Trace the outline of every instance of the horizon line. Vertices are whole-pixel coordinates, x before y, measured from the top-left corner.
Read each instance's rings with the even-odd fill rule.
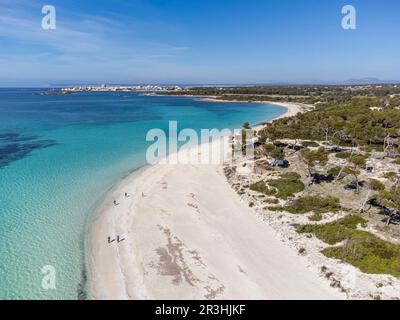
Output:
[[[111,83],[103,82],[88,82],[54,83],[31,85],[0,85],[0,88],[49,88],[64,87],[87,86],[100,86],[104,84],[108,86],[144,86],[148,85],[153,86],[171,86],[194,87],[233,87],[278,86],[314,86],[312,85],[321,86],[340,86],[345,85],[349,86],[364,85],[395,85],[400,84],[400,80],[384,80],[376,79],[376,81],[368,81],[361,79],[350,79],[343,81],[307,81],[303,82],[289,81],[242,83],[190,83],[178,82],[174,83],[154,82],[109,82]]]

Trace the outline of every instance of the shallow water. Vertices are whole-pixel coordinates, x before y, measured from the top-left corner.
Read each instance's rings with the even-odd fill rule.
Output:
[[[131,93],[83,93],[71,95],[40,95],[46,89],[0,89],[0,299],[70,299],[85,298],[84,240],[91,214],[97,202],[110,187],[131,171],[145,164],[145,152],[150,142],[145,141],[146,133],[153,128],[160,128],[167,131],[169,119],[178,121],[178,129],[191,128],[197,131],[203,128],[239,128],[245,120],[253,124],[277,117],[286,111],[284,107],[242,103],[213,103],[191,98],[171,97],[146,97]],[[53,265],[56,271],[56,290],[44,290],[41,286],[42,277],[41,268],[46,265]]]

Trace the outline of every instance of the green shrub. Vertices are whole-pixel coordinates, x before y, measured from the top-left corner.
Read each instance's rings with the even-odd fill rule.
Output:
[[[370,187],[372,190],[379,191],[385,190],[385,185],[381,182],[378,180],[374,179],[370,179]]]
[[[341,260],[351,264],[359,268],[363,272],[371,274],[390,274],[399,277],[400,275],[400,246],[383,240],[368,232],[359,231],[353,233],[346,243],[343,246],[326,248],[322,252],[325,256]]]
[[[295,172],[285,172],[287,173],[283,173],[279,176],[283,179],[294,180],[299,180],[301,179],[301,175],[299,173]]]
[[[317,142],[313,141],[305,141],[301,143],[304,147],[318,147],[320,146]]]
[[[270,204],[278,204],[279,202],[279,200],[275,198],[271,198],[264,200],[265,203]]]
[[[284,160],[285,158],[285,153],[283,148],[278,147],[273,144],[266,144],[263,146],[266,153],[268,155],[278,160]]]
[[[300,233],[313,233],[319,239],[331,245],[333,245],[347,239],[352,236],[356,232],[360,232],[356,229],[358,225],[366,226],[366,220],[357,215],[348,215],[348,216],[333,222],[322,225],[301,225],[296,228],[296,231]]]
[[[388,180],[392,181],[396,180],[397,176],[397,173],[395,172],[387,172],[384,174],[384,178],[388,179]]]
[[[342,159],[346,159],[350,158],[351,154],[350,152],[339,152],[335,154],[336,157]]]
[[[362,155],[356,155],[352,156],[347,160],[356,166],[359,167],[364,167],[366,164],[366,157]]]
[[[260,181],[259,181],[250,185],[249,188],[250,190],[261,193],[267,195],[271,196],[276,194],[276,190],[268,187],[269,186],[265,183],[266,182],[262,180]]]
[[[341,170],[341,167],[337,166],[330,168],[327,172],[327,174],[333,176],[333,177],[337,177],[339,174]]]
[[[323,216],[321,213],[314,213],[313,215],[309,217],[309,220],[312,221],[317,222],[322,220]]]
[[[275,180],[271,180],[267,181],[268,185],[276,189],[277,190],[276,197],[283,199],[287,199],[304,190],[305,186],[300,179],[300,175],[291,171],[290,173],[286,173],[282,174],[280,178]]]
[[[312,150],[307,148],[302,150],[301,149],[301,154],[306,164],[312,167],[316,165],[320,165],[325,166],[328,161],[329,151],[322,147],[321,147],[317,149],[319,150]]]
[[[267,207],[268,210],[278,212],[276,211],[281,211],[280,207]]]
[[[363,146],[359,148],[361,149],[359,150],[370,153],[374,151],[374,149],[372,147],[368,146]]]
[[[345,241],[343,245],[327,248],[321,251],[326,257],[339,259],[359,268],[363,272],[373,274],[389,274],[400,277],[400,246],[381,239],[369,232],[357,230],[357,225],[366,226],[366,221],[358,215],[349,215],[333,222],[322,225],[301,225],[296,228],[297,232],[302,233],[312,233],[319,239],[331,245]]]
[[[381,205],[385,206],[385,207],[395,211],[400,212],[400,186],[393,186],[388,190],[383,190],[379,192],[378,197],[378,201],[379,201]]]
[[[282,211],[286,211],[290,213],[297,214],[302,214],[312,212],[316,214],[315,219],[320,220],[322,213],[333,212],[338,212],[341,208],[340,203],[338,198],[331,197],[305,196],[307,197],[302,197],[295,200],[292,204],[278,208]]]

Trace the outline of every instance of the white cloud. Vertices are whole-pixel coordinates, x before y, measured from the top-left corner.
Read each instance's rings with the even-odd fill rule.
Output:
[[[114,16],[106,17],[80,13],[66,12],[61,8],[57,8],[57,30],[42,30],[41,25],[42,15],[38,7],[13,6],[11,2],[1,2],[0,7],[0,41],[8,44],[2,46],[0,53],[0,64],[1,76],[3,83],[8,78],[19,79],[65,79],[69,78],[80,79],[112,76],[117,78],[119,73],[122,77],[128,77],[132,75],[140,76],[151,68],[165,69],[167,64],[163,61],[172,59],[188,50],[188,47],[147,41],[140,38],[140,33],[133,28],[141,23],[131,19],[128,26],[121,17]]]

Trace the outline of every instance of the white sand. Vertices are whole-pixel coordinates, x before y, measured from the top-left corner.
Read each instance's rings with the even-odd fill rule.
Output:
[[[315,108],[311,105],[305,104],[300,104],[285,102],[278,102],[280,103],[274,102],[265,101],[261,103],[266,103],[281,106],[287,108],[287,112],[276,119],[278,119],[286,117],[290,117],[295,115],[300,112],[305,112],[303,111],[309,110]]]
[[[157,164],[129,176],[111,190],[99,208],[93,223],[89,241],[90,251],[90,294],[93,299],[302,299],[341,299],[345,296],[329,286],[329,282],[321,277],[297,252],[280,241],[271,227],[257,218],[255,213],[233,190],[227,182],[220,165],[192,165],[188,164],[168,165]],[[119,243],[107,244],[108,235],[114,238],[118,235],[126,239]],[[300,111],[291,105],[285,105],[292,114]],[[112,205],[115,198],[119,206]],[[129,198],[124,197],[125,192],[130,194]],[[211,148],[216,148],[218,144],[213,143]]]
[[[286,108],[287,110],[285,113],[274,119],[278,119],[293,116],[300,112],[304,112],[313,109],[314,107],[313,105],[307,104],[287,102],[278,102],[259,100],[261,101],[252,101],[248,103],[251,103],[282,106]],[[199,99],[211,102],[238,103],[246,103],[246,101],[234,100],[227,100],[217,99],[214,97],[209,97],[205,98],[203,97],[197,96]]]

